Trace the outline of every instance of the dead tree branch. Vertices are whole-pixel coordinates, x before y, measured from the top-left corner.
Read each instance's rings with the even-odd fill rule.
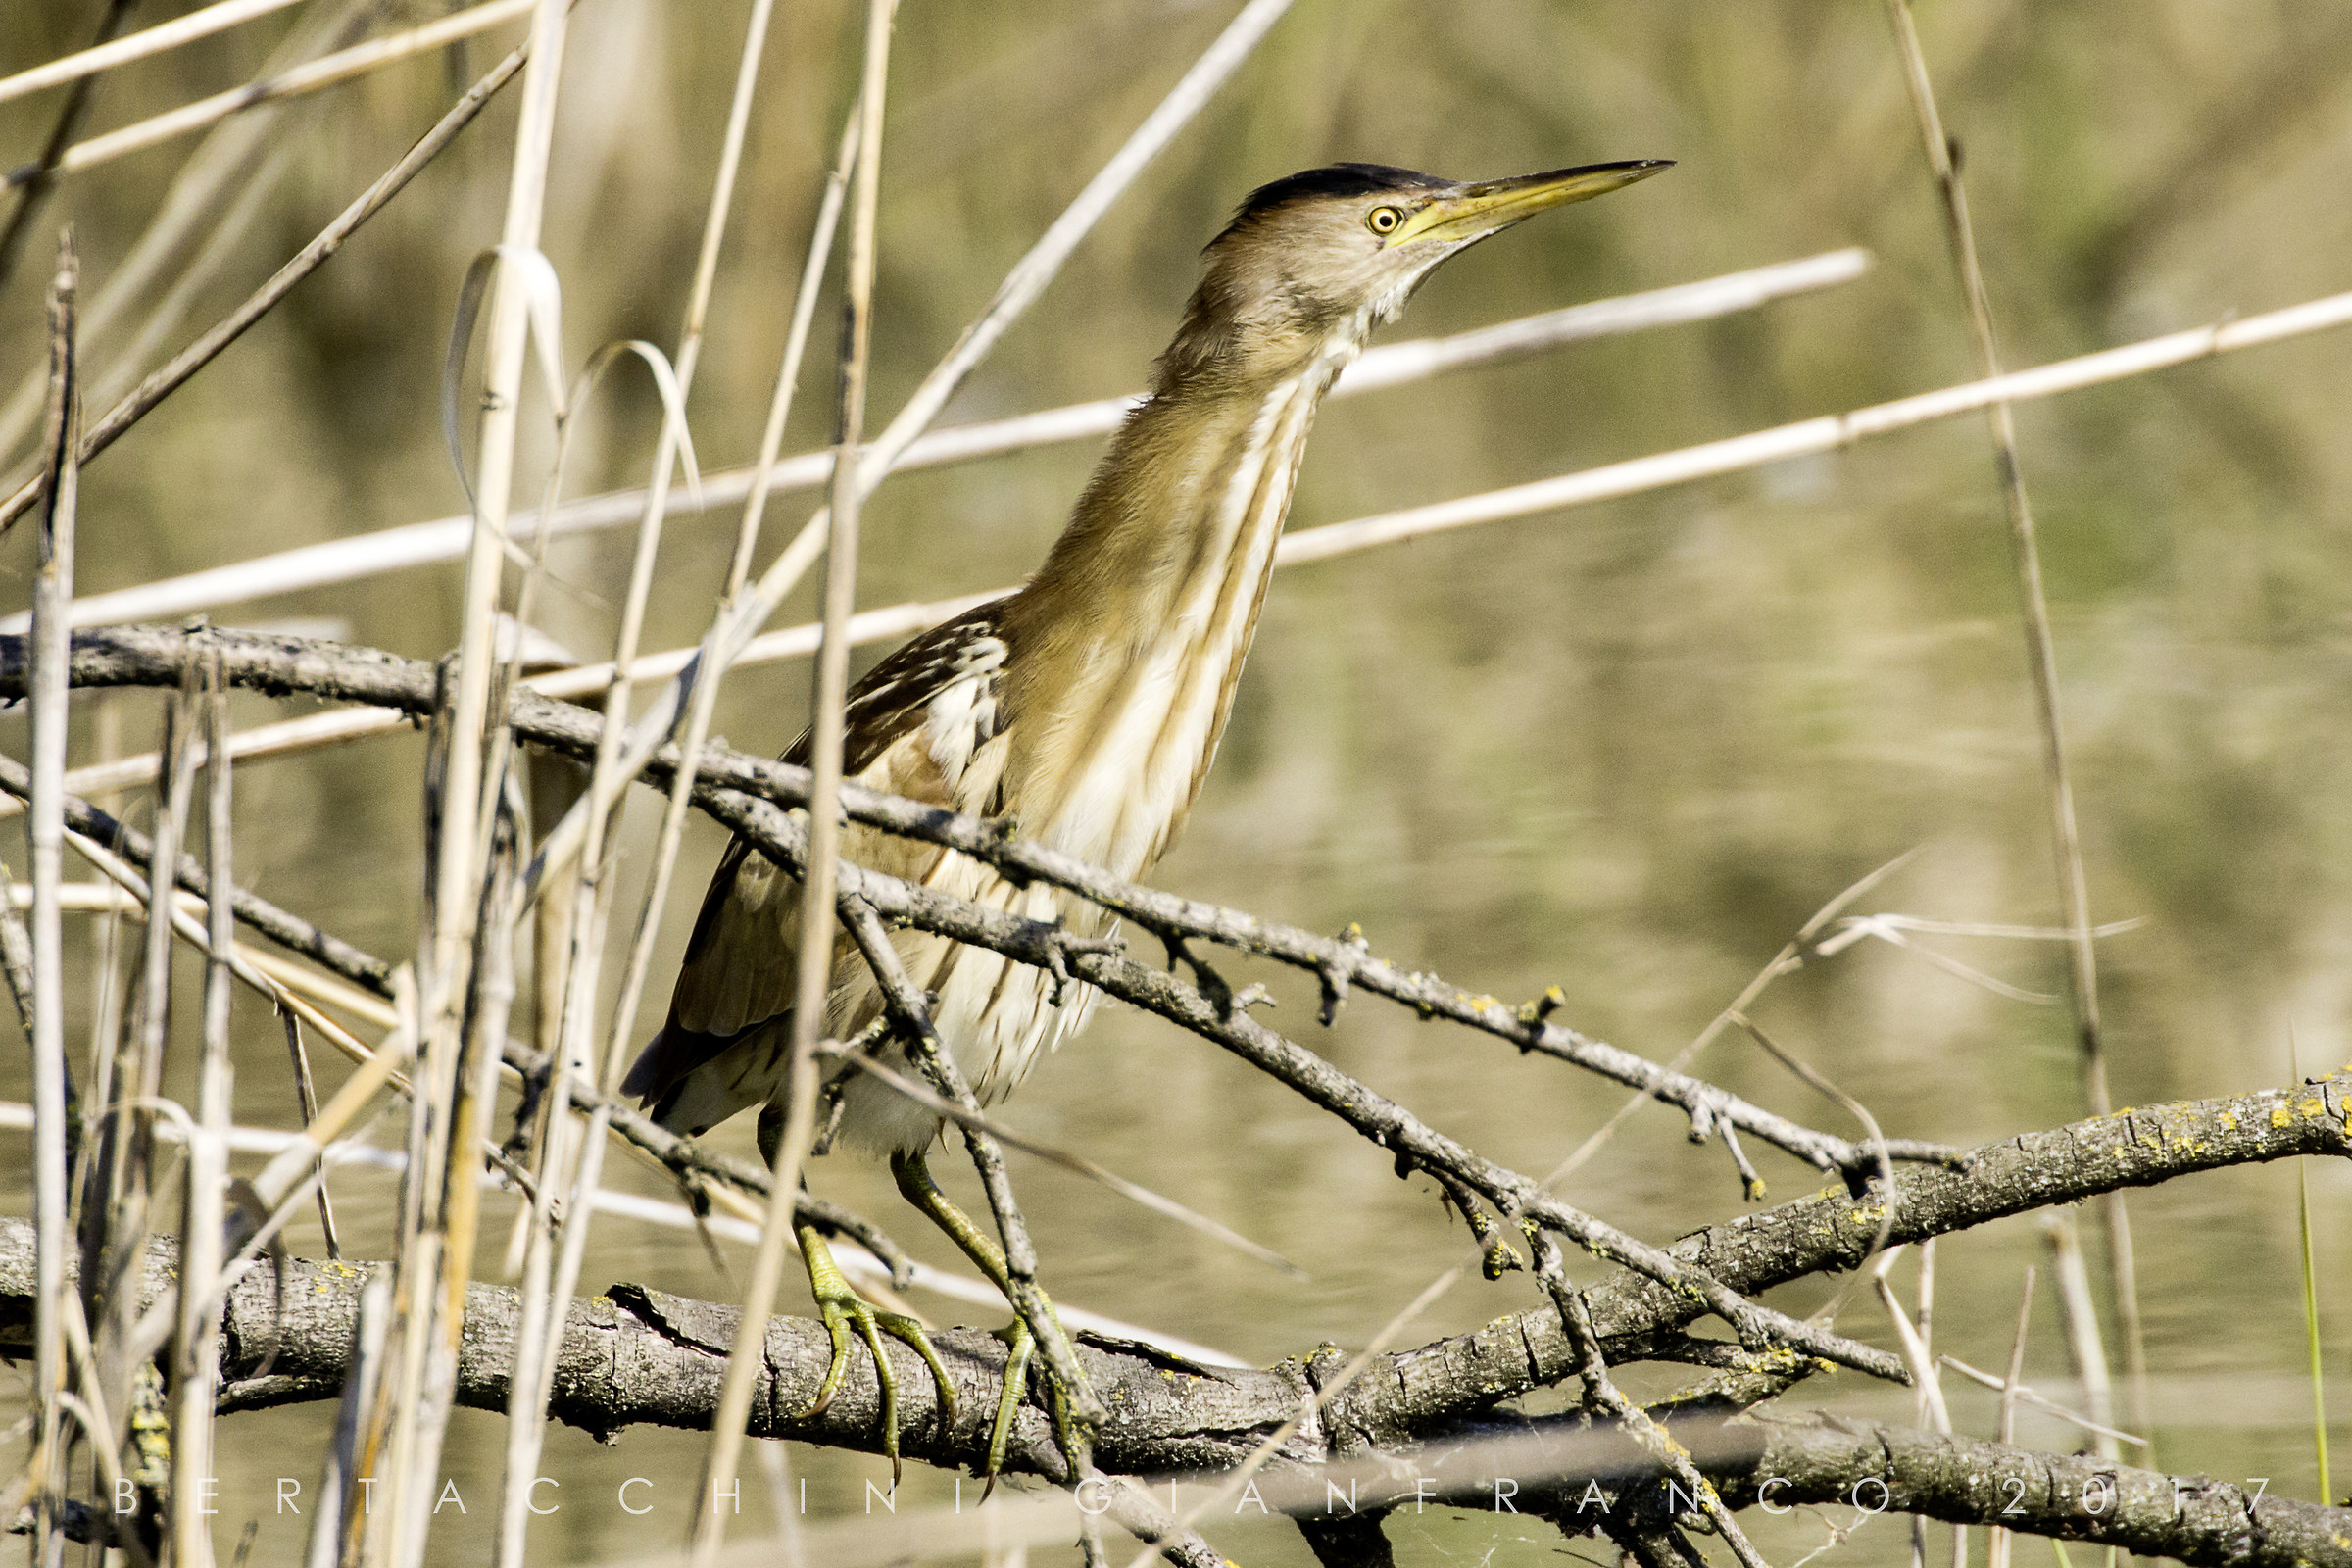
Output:
[[[1864,1422],[1751,1414],[1735,1420],[1676,1421],[1673,1432],[1730,1506],[1835,1503],[2099,1543],[2217,1568],[2352,1568],[2352,1512],[2276,1496],[2252,1497],[2229,1485]],[[1438,1346],[1397,1355],[1364,1384],[1406,1383],[1422,1391],[1430,1419],[1369,1457],[1342,1458],[1342,1408],[1297,1436],[1267,1490],[1304,1517],[1324,1509],[1326,1477],[1370,1481],[1362,1505],[1371,1512],[1385,1483],[1458,1506],[1491,1507],[1497,1474],[1538,1481],[1519,1501],[1572,1529],[1601,1526],[1600,1509],[1581,1504],[1587,1478],[1599,1479],[1617,1507],[1667,1474],[1621,1433],[1573,1419],[1479,1421],[1493,1396]],[[574,1304],[559,1346],[551,1414],[605,1436],[638,1423],[697,1431],[708,1427],[737,1310],[626,1285]],[[1097,1443],[1104,1468],[1129,1474],[1217,1470],[1252,1446],[1253,1432],[1296,1406],[1314,1370],[1297,1359],[1260,1371],[1212,1369],[1081,1336],[1080,1356],[1112,1412]],[[229,1296],[220,1346],[224,1412],[333,1398],[339,1396],[370,1265],[293,1261],[280,1313],[272,1282],[249,1275]],[[790,1420],[824,1374],[831,1347],[818,1323],[772,1318],[750,1432],[878,1452],[880,1398],[869,1364],[858,1360],[838,1397],[812,1422]],[[939,1465],[973,1465],[984,1453],[1005,1347],[991,1334],[958,1328],[936,1336],[961,1412],[953,1432],[939,1431],[934,1392],[899,1345],[907,1452]],[[477,1283],[469,1288],[456,1399],[470,1407],[503,1411],[518,1309],[515,1292]],[[32,1226],[0,1219],[0,1352],[25,1353],[34,1287]],[[1045,1412],[1024,1405],[1006,1465],[1050,1475],[1061,1465]],[[141,1298],[163,1297],[177,1256],[168,1239],[149,1243]],[[2293,1146],[2314,1122],[2279,1094],[2270,1103],[2289,1113],[2279,1139]],[[2188,1107],[2211,1117],[2259,1108],[2263,1096]],[[275,1364],[256,1377],[261,1356],[274,1345]],[[2239,1151],[2252,1158],[2271,1147],[2258,1140]]]
[[[1355,932],[1324,939],[1288,924],[1122,881],[1068,856],[1009,835],[997,823],[844,784],[842,806],[853,820],[958,851],[990,864],[1015,882],[1044,881],[1078,894],[1165,940],[1197,938],[1314,973],[1325,990],[1327,1016],[1356,985],[1410,1008],[1576,1064],[1673,1105],[1688,1117],[1695,1140],[1725,1125],[1772,1144],[1825,1172],[1839,1172],[1857,1184],[1874,1168],[1874,1150],[1801,1126],[1705,1082],[1552,1022],[1540,1003],[1519,1008],[1376,957]],[[214,630],[203,635],[221,646],[227,680],[271,695],[302,695],[398,710],[421,719],[432,711],[435,689],[432,665],[362,646]],[[75,686],[155,685],[175,683],[189,631],[133,625],[75,633],[71,676]],[[807,769],[707,744],[698,771],[698,789],[728,788],[790,807],[805,804],[810,778]],[[595,755],[596,715],[567,703],[516,691],[510,719],[520,739],[582,759]],[[0,637],[0,695],[17,695],[25,676],[23,639]],[[1887,1149],[1895,1159],[1949,1162],[1953,1150],[1912,1140],[1888,1140]],[[666,784],[679,760],[674,747],[664,747],[645,771],[649,780]]]

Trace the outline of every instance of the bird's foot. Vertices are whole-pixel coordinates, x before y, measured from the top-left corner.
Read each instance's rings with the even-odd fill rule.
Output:
[[[941,1432],[952,1431],[956,1417],[954,1386],[923,1326],[911,1317],[878,1308],[859,1295],[839,1269],[820,1234],[805,1225],[798,1230],[814,1300],[831,1342],[831,1357],[824,1377],[810,1402],[794,1416],[796,1422],[811,1421],[826,1409],[844,1382],[851,1354],[852,1328],[865,1343],[874,1360],[880,1396],[884,1452],[893,1466],[894,1486],[901,1473],[897,1381],[882,1339],[885,1334],[910,1346],[922,1358],[934,1378],[938,1394]]]
[[[1018,1409],[1027,1390],[1036,1349],[1036,1337],[1026,1317],[1017,1314],[1009,1325],[996,1334],[1008,1348],[1002,1389],[990,1435],[983,1472],[985,1483],[982,1501],[991,1494],[1000,1473]],[[1043,1380],[1057,1446],[1073,1478],[1086,1473],[1092,1438],[1068,1394],[1049,1369]],[[1065,1347],[1075,1351],[1047,1301],[1048,1314]]]

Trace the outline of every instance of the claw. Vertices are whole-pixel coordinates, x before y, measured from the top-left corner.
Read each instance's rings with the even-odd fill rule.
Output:
[[[876,1308],[856,1291],[839,1269],[820,1234],[811,1226],[796,1228],[815,1301],[831,1343],[831,1356],[824,1377],[810,1402],[793,1417],[797,1424],[813,1420],[829,1406],[845,1380],[851,1353],[850,1336],[853,1326],[873,1356],[880,1393],[883,1448],[893,1467],[894,1486],[902,1472],[899,1436],[897,1380],[881,1338],[886,1334],[910,1346],[922,1358],[935,1380],[939,1400],[940,1431],[944,1434],[953,1430],[956,1407],[953,1385],[922,1325],[911,1317]]]

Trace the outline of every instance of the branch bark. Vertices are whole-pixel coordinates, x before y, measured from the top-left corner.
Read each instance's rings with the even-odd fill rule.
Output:
[[[1675,1434],[1732,1507],[1836,1502],[2089,1542],[2216,1568],[2352,1568],[2352,1510],[2244,1493],[2233,1486],[1866,1422],[1753,1413],[1729,1421],[1676,1422]],[[1617,1506],[1662,1473],[1620,1433],[1571,1418],[1464,1424],[1492,1395],[1455,1381],[1440,1417],[1370,1460],[1339,1458],[1332,1423],[1301,1433],[1270,1492],[1310,1525],[1327,1526],[1325,1479],[1362,1478],[1367,1520],[1377,1513],[1384,1484],[1411,1497],[1425,1476],[1431,1501],[1476,1509],[1494,1505],[1496,1475],[1529,1480],[1518,1505],[1575,1529],[1603,1523],[1583,1499],[1586,1478],[1598,1478]],[[573,1306],[559,1346],[552,1415],[604,1436],[635,1424],[706,1429],[737,1320],[736,1309],[624,1285]],[[1295,1359],[1261,1371],[1201,1369],[1137,1347],[1081,1336],[1080,1356],[1112,1412],[1097,1446],[1105,1467],[1124,1473],[1218,1470],[1246,1452],[1263,1424],[1294,1408],[1313,1371]],[[290,1261],[280,1319],[273,1283],[251,1275],[231,1294],[222,1319],[220,1408],[235,1411],[337,1397],[370,1264]],[[807,1424],[788,1420],[823,1376],[831,1348],[818,1323],[771,1318],[749,1432],[876,1452],[880,1403],[870,1365],[859,1358],[832,1406]],[[973,1465],[983,1456],[1005,1347],[991,1334],[959,1328],[934,1336],[963,1411],[952,1432],[939,1430],[937,1400],[908,1348],[887,1342],[901,1364],[905,1450],[937,1465]],[[476,1283],[469,1289],[456,1402],[502,1411],[518,1311],[515,1292]],[[34,1290],[32,1226],[0,1219],[0,1353],[24,1353]],[[1044,1411],[1022,1408],[1007,1466],[1050,1475],[1061,1466]],[[140,1291],[150,1300],[166,1294],[177,1259],[169,1240],[151,1242]],[[1371,1382],[1429,1382],[1431,1355],[1443,1346],[1397,1355]],[[2285,1137],[2316,1122],[2285,1103]],[[266,1377],[253,1374],[272,1344],[276,1360]]]
[[[2299,1156],[2352,1154],[2344,1118],[2352,1075],[2341,1073],[2309,1084],[2096,1118],[1978,1149],[1970,1171],[1911,1170],[1899,1184],[1896,1240],[1955,1232],[2037,1207],[2223,1167]],[[1235,1462],[1295,1408],[1336,1349],[1260,1370],[1201,1369],[1141,1347],[1080,1335],[1082,1361],[1112,1412],[1099,1443],[1103,1467],[1123,1473],[1215,1470]],[[706,1428],[736,1311],[625,1284],[574,1307],[560,1350],[556,1416],[605,1435],[634,1424]],[[1285,1457],[1306,1463],[1363,1446],[1394,1451],[1576,1371],[1577,1362],[1549,1305],[1504,1317],[1478,1332],[1390,1355],[1329,1404]],[[286,1291],[289,1315],[274,1375],[257,1382],[249,1374],[270,1341],[273,1292],[259,1271],[239,1287],[223,1323],[224,1400],[239,1409],[334,1396],[368,1265],[296,1263]],[[1750,1291],[1858,1262],[1883,1220],[1876,1208],[1833,1190],[1710,1228],[1676,1244],[1674,1253]],[[902,1421],[907,1455],[948,1465],[982,1456],[1005,1348],[992,1334],[959,1328],[936,1337],[965,1414],[955,1431],[941,1434],[927,1375],[902,1346]],[[1611,1363],[1652,1355],[1705,1308],[1638,1277],[1618,1277],[1588,1292]],[[785,1416],[814,1389],[829,1357],[829,1341],[817,1323],[782,1317],[769,1322],[766,1383],[752,1415],[755,1435],[786,1436]],[[504,1408],[504,1360],[514,1322],[514,1293],[473,1287],[460,1399]],[[877,1452],[878,1398],[869,1364],[858,1359],[832,1407],[791,1437]],[[32,1291],[30,1226],[0,1219],[0,1352],[21,1353]],[[1061,1470],[1045,1411],[1024,1407],[1008,1464],[1051,1476]],[[150,1291],[172,1261],[168,1249],[150,1255]]]

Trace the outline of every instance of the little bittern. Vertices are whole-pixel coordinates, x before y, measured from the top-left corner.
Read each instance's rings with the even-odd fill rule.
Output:
[[[1150,868],[1177,834],[1215,754],[1258,614],[1317,403],[1378,323],[1392,318],[1440,262],[1539,212],[1619,189],[1668,166],[1641,160],[1461,184],[1398,169],[1349,163],[1301,172],[1257,189],[1204,252],[1204,273],[1144,402],[1121,427],[1042,567],[1026,586],[917,638],[876,665],[848,696],[845,775],[868,787],[1015,823],[1022,834],[1128,879]],[[737,839],[712,877],[663,1025],[625,1080],[665,1127],[692,1136],[758,1104],[770,1159],[786,1084],[800,898],[795,881]],[[1004,1098],[1046,1051],[1081,1028],[1098,996],[1082,985],[1059,997],[1052,975],[923,932],[895,937],[909,977],[934,997],[938,1031],[986,1103]],[[844,1137],[887,1153],[899,1185],[1001,1287],[1008,1285],[1002,1251],[939,1192],[924,1164],[942,1118],[866,1074],[839,1082]],[[841,840],[844,858],[957,897],[1100,936],[1110,922],[1100,908],[1046,885],[1014,886],[983,863],[934,846],[852,826]],[[849,1288],[813,1230],[800,1240],[836,1350],[811,1415],[840,1384],[854,1323],[890,1380],[877,1330],[913,1343],[948,1388],[919,1325],[873,1309]],[[825,1034],[856,1038],[884,1005],[860,956],[845,939],[835,958]],[[1031,1342],[1018,1317],[986,1468],[994,1477],[1024,1383]],[[806,735],[785,757],[807,762]]]

